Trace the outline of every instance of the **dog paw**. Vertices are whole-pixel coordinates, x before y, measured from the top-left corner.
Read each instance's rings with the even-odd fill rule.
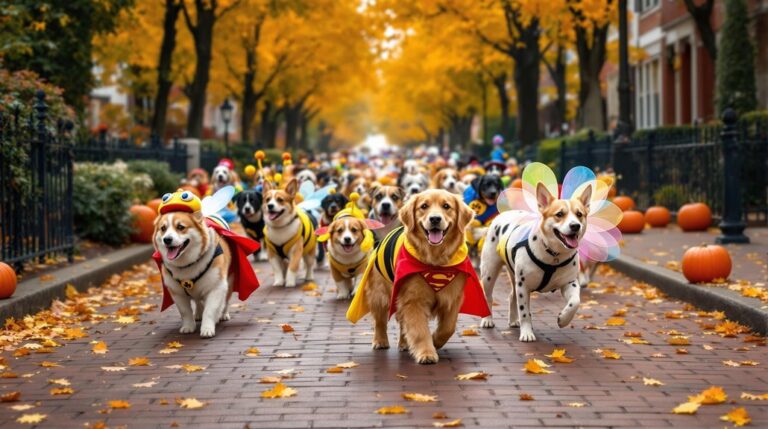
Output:
[[[418,353],[415,357],[416,362],[420,364],[434,364],[438,362],[439,358],[436,352],[429,351],[431,352]]]
[[[283,280],[274,279],[272,286],[275,287],[282,287],[285,285],[285,281]]]
[[[210,338],[215,336],[215,325],[213,325],[205,324],[201,326],[200,333],[200,337],[203,338]]]
[[[339,300],[345,300],[350,298],[351,294],[348,292],[338,292],[336,296],[336,299]]]
[[[224,312],[226,313],[223,313],[219,320],[222,321],[227,321],[231,320],[231,317],[229,313],[228,312]]]
[[[511,328],[516,328],[520,327],[520,325],[519,321],[515,320],[513,321],[509,321],[508,326]]]
[[[179,331],[181,334],[185,334],[192,333],[196,330],[196,324],[194,323],[184,323],[180,329]]]
[[[255,258],[260,262],[264,262],[268,260],[268,259],[267,255],[263,252],[262,252]]]
[[[488,316],[490,317],[485,317],[481,319],[480,327],[484,328],[492,328],[496,325],[495,324],[492,318],[493,317]]]
[[[534,334],[531,330],[522,330],[519,339],[519,341],[524,342],[535,342],[536,338]]]
[[[297,284],[295,280],[291,281],[286,281],[285,286],[287,288],[292,288],[296,287]]]
[[[389,345],[388,341],[379,341],[373,340],[372,345],[373,350],[380,350],[389,349]]]

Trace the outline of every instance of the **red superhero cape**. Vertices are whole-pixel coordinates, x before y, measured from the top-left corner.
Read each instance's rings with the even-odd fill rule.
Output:
[[[250,264],[247,257],[256,251],[260,247],[258,242],[249,238],[235,233],[223,227],[211,219],[206,218],[206,225],[212,228],[222,237],[226,240],[230,248],[232,256],[230,271],[234,276],[234,281],[233,290],[238,293],[238,297],[242,302],[254,291],[260,286],[259,282],[253,269]],[[174,303],[172,297],[163,281],[163,299],[161,307],[161,311],[163,311]],[[152,257],[158,265],[158,269],[162,270],[162,258],[159,251],[155,251]]]
[[[402,246],[396,260],[395,269],[395,275],[389,313],[390,318],[396,310],[396,300],[400,288],[406,278],[412,275],[419,275],[437,292],[447,285],[457,274],[462,273],[466,275],[466,280],[463,292],[463,301],[459,312],[480,317],[486,317],[491,315],[480,281],[469,257],[465,258],[461,263],[451,266],[432,266],[423,263],[406,250],[406,246]]]

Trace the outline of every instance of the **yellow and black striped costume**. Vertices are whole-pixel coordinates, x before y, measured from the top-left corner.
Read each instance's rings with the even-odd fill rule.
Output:
[[[270,251],[278,255],[282,258],[287,259],[289,250],[301,240],[303,243],[303,256],[312,252],[317,243],[316,233],[315,235],[316,221],[312,217],[301,209],[297,209],[295,216],[299,219],[301,225],[296,235],[283,244],[277,245],[272,242],[266,234],[266,226],[265,231],[264,244]]]

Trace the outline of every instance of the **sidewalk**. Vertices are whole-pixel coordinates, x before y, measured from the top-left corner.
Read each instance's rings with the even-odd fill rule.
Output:
[[[624,234],[625,245],[622,249],[622,253],[642,261],[648,264],[679,271],[683,254],[689,247],[704,244],[715,244],[715,239],[720,233],[718,229],[712,228],[705,232],[684,232],[675,225],[671,225],[665,228],[654,228],[646,229],[640,234]],[[764,286],[768,283],[768,228],[747,228],[745,232],[752,242],[746,245],[725,245],[731,255],[733,263],[733,270],[729,280],[734,282],[745,280],[751,283]]]

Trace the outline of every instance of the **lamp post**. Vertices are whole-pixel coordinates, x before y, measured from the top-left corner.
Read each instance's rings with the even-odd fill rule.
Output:
[[[226,156],[228,158],[230,158],[230,154],[228,132],[228,125],[232,118],[233,105],[226,98],[220,107],[221,115],[222,119],[224,123],[224,137]]]
[[[629,74],[629,63],[627,17],[627,0],[619,0],[619,80],[618,84],[619,100],[619,121],[617,125],[618,131],[619,139],[625,142],[628,141],[629,136],[634,128],[632,122],[630,110],[631,96],[631,92]]]

